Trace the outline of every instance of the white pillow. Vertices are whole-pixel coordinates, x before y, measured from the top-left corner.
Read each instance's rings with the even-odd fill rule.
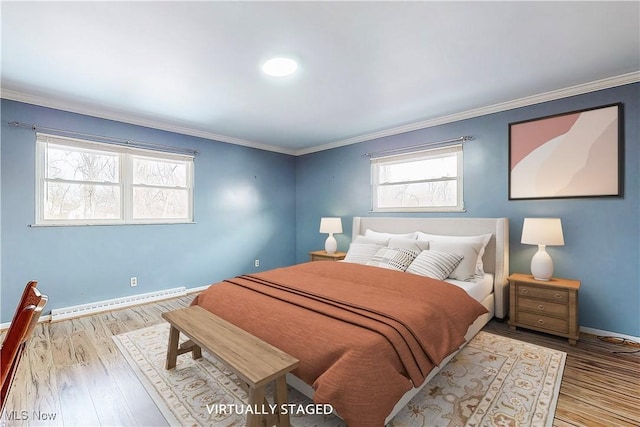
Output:
[[[456,254],[432,250],[423,250],[407,269],[405,272],[429,277],[440,280],[445,280],[455,268],[456,268],[463,258],[463,256]]]
[[[418,252],[412,250],[399,248],[390,248],[386,247],[379,250],[367,264],[368,265],[375,266],[383,268],[396,270],[404,272],[418,255]]]
[[[426,240],[432,242],[436,241],[441,242],[458,243],[463,244],[467,243],[471,244],[475,247],[475,243],[481,243],[480,247],[477,251],[476,268],[475,275],[481,279],[484,275],[483,263],[482,259],[486,247],[491,238],[491,234],[486,234],[474,236],[457,236],[439,235],[429,234],[421,232],[417,232],[417,240]],[[462,261],[463,263],[471,261],[467,259]],[[430,244],[430,249],[434,249],[431,243]]]
[[[370,229],[366,229],[364,236],[368,238],[383,239],[399,238],[414,239],[414,240],[418,237],[416,232],[404,234],[399,234],[379,232],[374,231]]]
[[[355,243],[376,244],[384,246],[387,245],[390,239],[386,238],[374,238],[366,237],[361,235],[357,235],[353,243]]]
[[[392,248],[400,248],[413,250],[419,253],[429,248],[429,241],[419,241],[414,239],[400,238],[391,238],[386,246]]]
[[[345,257],[344,262],[356,263],[361,264],[365,264],[372,259],[379,249],[383,247],[382,245],[367,243],[351,243]]]
[[[430,241],[430,250],[438,251],[456,254],[464,257],[449,275],[450,278],[463,281],[471,281],[478,275],[477,270],[477,260],[479,252],[482,247],[482,242],[456,242],[434,241]]]

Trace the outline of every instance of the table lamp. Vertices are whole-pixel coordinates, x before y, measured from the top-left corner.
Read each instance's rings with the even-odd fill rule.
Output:
[[[560,246],[564,245],[564,241],[561,222],[560,218],[525,218],[524,220],[521,241],[524,244],[538,245],[538,250],[531,260],[531,272],[536,280],[547,281],[552,277],[554,267],[553,262],[546,250],[546,245]]]
[[[333,233],[341,233],[344,231],[342,229],[341,218],[327,217],[321,219],[320,228],[319,233],[328,233],[329,235],[325,242],[325,251],[330,254],[336,253],[337,247],[337,240],[333,237]]]

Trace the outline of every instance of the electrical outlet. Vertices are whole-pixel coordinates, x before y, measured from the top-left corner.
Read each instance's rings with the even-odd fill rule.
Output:
[[[130,286],[132,287],[136,287],[138,283],[137,282],[137,277],[131,277],[130,280]]]
[[[254,267],[258,268],[260,265],[260,260],[258,259],[257,258],[254,262]]]

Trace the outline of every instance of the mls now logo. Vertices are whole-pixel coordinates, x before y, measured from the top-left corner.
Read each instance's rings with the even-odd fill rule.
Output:
[[[53,412],[33,411],[32,412],[24,410],[16,410],[8,411],[4,410],[0,419],[0,425],[5,426],[6,422],[15,421],[25,421],[29,420],[44,421],[52,421],[56,419],[57,413]]]

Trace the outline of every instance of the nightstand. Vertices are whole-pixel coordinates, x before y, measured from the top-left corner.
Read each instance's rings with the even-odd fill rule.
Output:
[[[330,254],[323,250],[319,251],[313,251],[309,252],[311,262],[312,261],[339,261],[344,259],[347,253],[341,252],[337,252]]]
[[[510,285],[510,317],[508,322],[512,329],[522,327],[560,336],[566,337],[571,345],[575,345],[579,337],[578,310],[578,293],[580,286],[580,281],[567,279],[553,278],[548,281],[541,281],[534,279],[531,275],[519,274],[513,274],[508,277]]]

